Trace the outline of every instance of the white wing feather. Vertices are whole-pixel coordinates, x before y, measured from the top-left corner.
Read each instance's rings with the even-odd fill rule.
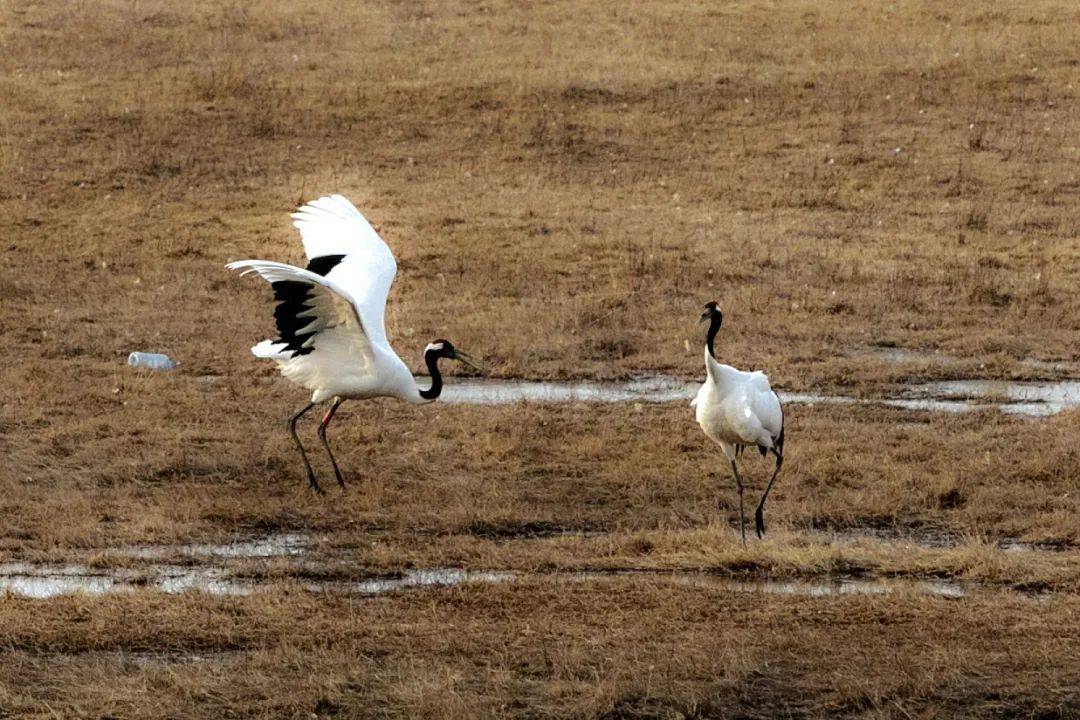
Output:
[[[783,414],[780,401],[775,392],[769,387],[766,380],[765,388],[758,387],[750,392],[749,402],[754,415],[771,438],[776,438],[780,433],[783,427]]]
[[[780,433],[783,425],[783,413],[778,397],[772,390],[767,376],[759,371],[742,371],[716,361],[706,351],[705,358],[707,370],[716,390],[709,407],[702,407],[701,402],[707,402],[700,393],[693,403],[698,407],[699,423],[706,416],[706,424],[711,426],[722,416],[721,425],[734,434],[729,438],[729,442],[768,443]]]
[[[251,351],[256,357],[283,361],[289,359],[292,353],[287,351],[288,345],[285,343],[277,342],[273,340],[264,340],[251,348]]]
[[[360,212],[342,195],[331,195],[313,201],[303,206],[293,215],[294,225],[300,232],[306,255],[311,259],[329,255],[342,255],[346,256],[326,276],[352,303],[363,322],[364,331],[371,342],[388,345],[385,328],[385,310],[388,294],[396,274],[397,266],[393,253]]]

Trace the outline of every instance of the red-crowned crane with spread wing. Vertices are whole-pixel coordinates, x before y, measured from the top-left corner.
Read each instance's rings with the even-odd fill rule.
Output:
[[[345,484],[326,437],[326,427],[344,400],[392,397],[418,404],[436,401],[444,387],[438,363],[441,358],[455,359],[477,369],[473,360],[446,340],[438,339],[425,346],[424,357],[432,385],[422,389],[388,342],[384,320],[386,301],[398,267],[391,250],[351,202],[339,194],[309,202],[292,215],[309,262],[306,268],[264,260],[246,260],[229,263],[227,269],[257,274],[271,284],[277,305],[274,312],[279,338],[260,342],[251,349],[255,356],[275,361],[284,377],[312,391],[311,401],[288,421],[289,432],[300,453],[312,490],[322,492],[296,430],[296,422],[316,404],[332,401],[318,428],[318,436],[329,456],[338,484]]]

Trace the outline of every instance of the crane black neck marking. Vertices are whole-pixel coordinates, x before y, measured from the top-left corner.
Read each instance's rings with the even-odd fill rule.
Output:
[[[438,398],[441,393],[443,386],[443,379],[438,366],[438,361],[441,356],[438,350],[430,349],[426,351],[424,356],[427,368],[432,380],[431,386],[427,389],[418,390],[420,395],[424,400],[434,400]]]
[[[715,361],[714,343],[715,337],[722,324],[723,318],[720,313],[713,313],[710,318],[710,325],[707,333],[706,342],[709,354]]]

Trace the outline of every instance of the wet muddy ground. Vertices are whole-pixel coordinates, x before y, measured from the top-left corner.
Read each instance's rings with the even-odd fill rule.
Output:
[[[13,596],[40,599],[74,594],[101,595],[150,589],[169,594],[196,592],[222,596],[244,596],[288,584],[308,592],[371,596],[414,589],[470,584],[579,582],[596,584],[617,577],[632,577],[648,583],[716,587],[733,591],[822,597],[839,595],[912,593],[958,598],[994,590],[986,585],[954,579],[923,577],[860,577],[837,575],[775,579],[748,574],[707,572],[695,569],[666,570],[634,569],[531,572],[512,570],[474,570],[440,567],[410,569],[395,573],[365,576],[363,569],[353,569],[359,577],[344,579],[349,573],[347,552],[308,553],[318,542],[301,533],[281,533],[253,537],[222,544],[149,545],[94,549],[94,561],[59,563],[16,561],[0,563],[0,590]],[[841,533],[819,533],[820,539],[843,542],[870,541],[925,549],[956,547],[960,539],[938,535],[885,536],[880,533],[848,531]],[[997,552],[1012,554],[1066,553],[1080,557],[1075,549],[1004,540],[997,543]],[[273,573],[262,573],[259,564],[274,561]],[[1038,598],[1049,593],[1046,589],[1022,594]],[[108,559],[121,562],[119,567],[111,567]],[[331,575],[330,579],[314,579],[321,575]]]
[[[146,589],[172,594],[194,591],[223,596],[244,596],[287,581],[309,592],[342,593],[365,596],[430,587],[511,582],[603,582],[616,574],[630,574],[651,582],[722,586],[735,591],[814,596],[911,592],[960,598],[985,589],[958,579],[903,577],[848,577],[841,575],[780,579],[706,573],[692,568],[658,573],[654,569],[539,573],[512,569],[412,568],[393,574],[364,576],[363,570],[348,571],[349,579],[312,579],[312,551],[318,540],[302,532],[257,535],[219,544],[138,545],[95,549],[93,562],[74,556],[65,562],[39,562],[16,558],[0,564],[0,590],[15,596],[41,599],[76,593],[100,595]],[[989,409],[1032,418],[1046,417],[1080,405],[1080,380],[1030,381],[954,379],[909,384],[893,395],[878,397],[779,392],[784,403],[809,405],[876,405],[930,413],[955,413]],[[485,379],[448,381],[442,400],[449,404],[498,406],[519,403],[563,404],[586,403],[681,403],[693,398],[700,384],[665,375],[620,382],[571,382]],[[802,532],[827,543],[868,541],[922,550],[959,547],[967,539],[946,533],[890,531],[872,528],[851,528],[832,532]],[[886,364],[921,363],[960,364],[958,357],[886,347],[862,353]],[[477,537],[548,538],[559,536],[600,537],[603,531],[566,530],[558,527],[518,532],[476,531]],[[998,552],[1031,554],[1075,552],[1074,548],[1005,538],[993,543]],[[274,574],[260,577],[252,562],[275,560]],[[1072,367],[1032,361],[1032,367],[1065,371]],[[218,384],[218,376],[200,376],[196,381],[207,386]],[[342,572],[340,556],[336,572]]]

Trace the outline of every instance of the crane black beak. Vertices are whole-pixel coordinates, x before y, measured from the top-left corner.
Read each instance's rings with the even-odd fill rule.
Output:
[[[710,311],[704,311],[700,317],[700,322],[702,323],[707,321],[711,318],[711,314]]]
[[[487,369],[478,361],[468,354],[456,348],[453,351],[452,359],[456,360],[470,368],[482,374],[487,374]]]

